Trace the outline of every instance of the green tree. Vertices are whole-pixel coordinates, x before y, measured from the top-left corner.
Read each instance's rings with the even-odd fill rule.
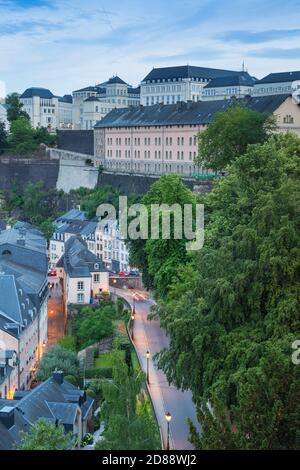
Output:
[[[40,419],[31,426],[30,431],[22,433],[21,442],[17,450],[71,450],[75,444],[74,439],[71,433],[65,433],[64,426],[61,424],[57,425],[49,422],[43,419]]]
[[[58,135],[49,133],[48,129],[44,127],[40,127],[35,130],[34,137],[35,142],[39,145],[44,144],[50,147],[54,146],[56,144],[57,140],[57,136]]]
[[[112,320],[116,316],[116,312],[113,306],[108,305],[108,306],[98,309],[93,309],[89,307],[84,307],[75,317],[72,322],[72,328],[77,341],[77,345],[79,349],[86,347],[95,343],[106,337],[113,335],[114,330]]]
[[[30,119],[29,115],[22,109],[24,104],[20,102],[18,93],[13,92],[15,93],[8,94],[5,101],[8,106],[7,114],[7,118],[10,123],[17,120],[21,118],[23,118],[29,121]]]
[[[122,353],[119,351],[114,351],[113,364],[113,382],[106,382],[102,384],[102,390],[104,399],[104,403],[102,409],[102,416],[105,422],[105,430],[103,434],[104,439],[96,444],[96,450],[152,450],[159,449],[159,435],[151,410],[143,398],[140,394],[141,386],[144,378],[142,374],[132,375],[129,374],[127,365],[123,361]]]
[[[267,113],[261,113],[253,111],[239,105],[237,105],[225,112],[221,112],[216,114],[213,122],[207,128],[204,132],[200,132],[198,136],[199,140],[199,154],[196,163],[200,166],[212,169],[219,170],[224,168],[236,158],[245,153],[249,144],[262,143],[266,141],[271,131],[275,130],[276,126],[274,117]]]
[[[38,146],[34,139],[35,132],[31,125],[30,121],[23,117],[19,117],[21,118],[16,119],[11,122],[10,134],[8,140],[9,147],[11,151],[20,154],[24,154],[32,152],[36,150]]]
[[[53,234],[55,229],[53,217],[51,217],[44,220],[39,224],[39,228],[46,239],[49,241],[49,240]]]
[[[5,124],[4,122],[0,121],[0,154],[2,154],[5,150],[7,147],[7,133],[6,129]]]
[[[50,377],[55,370],[57,369],[64,372],[67,375],[71,375],[78,378],[78,362],[76,353],[63,347],[60,345],[55,345],[44,354],[41,361],[38,369],[37,378],[38,380],[43,381]]]
[[[155,204],[159,205],[165,204],[170,207],[174,204],[178,204],[183,211],[184,204],[196,205],[197,200],[193,193],[184,185],[179,177],[175,175],[164,175],[152,185],[147,193],[146,192],[141,201],[148,208],[148,217],[149,237],[147,240],[140,238],[136,240],[132,240],[128,242],[130,250],[130,265],[135,266],[142,271],[144,284],[148,288],[154,288],[159,295],[163,296],[167,293],[168,287],[176,273],[176,266],[187,261],[188,257],[186,246],[187,241],[184,237],[183,217],[179,222],[183,235],[183,239],[174,239],[174,232],[175,218],[171,209],[170,212],[170,239],[163,239],[162,234],[163,217],[165,217],[169,211],[168,209],[162,209],[160,213],[160,218],[158,223],[160,239],[151,239],[151,205]]]
[[[249,146],[245,154],[236,158],[229,168],[229,174],[216,184],[212,192],[201,198],[205,205],[206,218],[204,247],[192,256],[188,263],[180,265],[164,300],[160,301],[157,309],[162,326],[166,329],[170,338],[170,347],[159,355],[159,364],[164,370],[169,381],[185,389],[191,389],[205,433],[199,436],[192,426],[192,439],[198,448],[299,449],[300,383],[300,368],[291,363],[292,342],[299,337],[300,325],[299,310],[300,268],[300,140],[292,135],[271,136],[266,143]],[[204,407],[210,401],[213,413]]]
[[[70,336],[64,336],[64,337],[59,339],[57,343],[57,344],[66,349],[72,351],[76,352],[76,341],[74,337],[69,335]]]

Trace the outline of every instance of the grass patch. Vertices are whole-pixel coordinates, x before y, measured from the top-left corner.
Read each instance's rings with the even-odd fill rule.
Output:
[[[95,359],[94,366],[96,368],[108,368],[112,367],[112,360],[113,356],[111,352],[107,352],[109,353],[100,354],[100,356],[99,357]],[[122,355],[123,355],[123,359],[125,359],[125,351],[121,351]]]

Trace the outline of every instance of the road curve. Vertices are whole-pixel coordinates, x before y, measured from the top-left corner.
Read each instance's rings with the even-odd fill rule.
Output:
[[[196,410],[192,399],[192,395],[190,391],[181,391],[174,386],[169,384],[164,373],[158,369],[151,357],[158,352],[169,345],[169,341],[164,330],[160,326],[159,320],[155,320],[149,321],[147,317],[154,302],[152,299],[147,299],[144,294],[135,296],[140,300],[135,300],[135,316],[133,332],[133,336],[134,344],[144,371],[146,372],[147,365],[146,353],[148,349],[150,353],[149,368],[149,387],[153,403],[161,429],[165,445],[167,441],[167,424],[165,418],[165,413],[170,412],[172,416],[170,427],[170,448],[181,450],[189,450],[194,448],[188,440],[189,431],[187,422],[187,418],[190,418],[200,431],[200,427],[196,417]],[[132,291],[117,289],[117,294],[123,297],[133,306],[133,295]]]

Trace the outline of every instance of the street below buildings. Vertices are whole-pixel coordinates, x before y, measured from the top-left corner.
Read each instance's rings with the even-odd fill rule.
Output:
[[[57,343],[58,340],[64,336],[65,330],[65,318],[63,300],[62,290],[60,282],[58,277],[49,277],[48,279],[49,283],[54,283],[54,287],[49,289],[48,310],[48,340],[47,349]]]
[[[187,421],[189,417],[199,430],[201,429],[196,417],[196,411],[191,392],[179,390],[174,386],[169,384],[165,375],[157,366],[152,359],[155,354],[163,349],[168,347],[169,341],[165,332],[160,326],[159,320],[148,320],[148,315],[151,307],[155,302],[151,299],[147,299],[147,294],[139,293],[135,294],[136,300],[133,302],[133,291],[117,289],[117,294],[125,298],[131,305],[135,304],[135,314],[133,332],[133,340],[143,369],[146,374],[147,368],[147,363],[146,352],[150,351],[149,368],[149,388],[156,414],[160,427],[164,442],[166,448],[167,438],[167,423],[165,415],[168,411],[172,417],[170,424],[170,449],[185,450],[193,449],[192,444],[188,441],[189,429]]]

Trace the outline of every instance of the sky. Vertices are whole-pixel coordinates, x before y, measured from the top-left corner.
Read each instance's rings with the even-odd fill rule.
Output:
[[[152,68],[186,64],[236,70],[241,70],[243,61],[250,75],[261,78],[271,72],[300,70],[300,0],[208,0],[105,0],[0,0],[0,81],[4,82],[7,92],[23,92],[27,87],[36,86],[49,88],[54,94],[63,95],[85,86],[101,83],[116,74],[133,86],[137,86]]]

